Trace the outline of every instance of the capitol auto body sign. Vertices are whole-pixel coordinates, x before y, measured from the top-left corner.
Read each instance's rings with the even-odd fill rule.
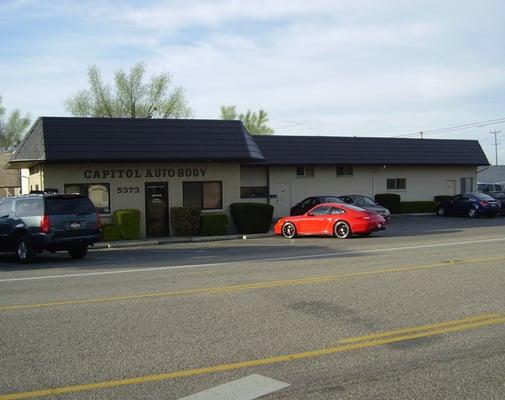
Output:
[[[206,168],[158,168],[136,169],[135,168],[129,169],[90,169],[84,170],[83,174],[85,179],[129,179],[152,178],[190,178],[205,177],[207,170]]]

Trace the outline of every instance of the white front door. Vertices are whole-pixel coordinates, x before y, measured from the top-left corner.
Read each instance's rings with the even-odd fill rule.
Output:
[[[454,180],[446,180],[446,194],[449,195],[453,196],[456,195],[456,181]]]

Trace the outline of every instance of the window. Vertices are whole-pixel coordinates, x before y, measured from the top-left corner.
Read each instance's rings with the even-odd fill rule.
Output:
[[[258,186],[244,186],[240,188],[241,192],[241,197],[242,199],[253,198],[267,198],[268,196],[268,187]]]
[[[72,193],[83,195],[88,197],[96,208],[99,213],[110,213],[110,185],[107,183],[102,183],[100,184],[66,184],[64,188],[65,193],[69,194]]]
[[[44,209],[44,203],[42,198],[34,198],[32,199],[21,199],[16,201],[15,206],[15,213],[16,217],[33,217],[37,216],[38,217],[43,215]]]
[[[345,212],[345,210],[335,207],[333,207],[331,213],[332,214],[344,214]]]
[[[218,181],[213,182],[183,182],[183,207],[199,208],[203,210],[216,209],[222,209],[222,182]]]
[[[354,203],[355,205],[360,207],[363,206],[374,206],[376,205],[374,201],[367,197],[357,197]]]
[[[13,200],[7,199],[6,200],[2,200],[0,203],[0,217],[9,216],[11,215],[12,207]]]
[[[388,178],[387,181],[387,190],[406,190],[406,178]]]
[[[336,175],[339,176],[352,176],[353,174],[353,169],[352,165],[340,165],[336,166]]]
[[[314,175],[314,167],[312,166],[297,166],[296,169],[296,176],[299,177],[313,177]]]
[[[331,207],[327,206],[321,206],[316,208],[309,214],[315,216],[323,215],[327,215],[331,213],[332,209]]]

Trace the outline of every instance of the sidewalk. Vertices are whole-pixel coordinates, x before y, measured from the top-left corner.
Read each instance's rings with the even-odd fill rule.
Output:
[[[244,235],[240,234],[214,236],[178,237],[166,237],[155,239],[145,238],[147,239],[113,241],[107,242],[105,241],[97,243],[90,247],[90,250],[96,249],[115,248],[123,248],[147,246],[163,245],[167,244],[188,243],[208,242],[241,239],[251,239],[273,237],[275,233],[271,232],[266,233]]]

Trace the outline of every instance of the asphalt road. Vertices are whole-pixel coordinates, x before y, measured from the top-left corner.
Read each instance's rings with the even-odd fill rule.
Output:
[[[261,397],[265,399],[461,399],[505,399],[505,218],[480,218],[396,217],[388,230],[368,237],[345,240],[324,237],[292,239],[271,238],[91,251],[86,259],[74,261],[64,254],[44,255],[34,265],[19,267],[11,255],[0,255],[0,400],[28,398],[67,399],[179,399],[256,373],[290,385]]]

